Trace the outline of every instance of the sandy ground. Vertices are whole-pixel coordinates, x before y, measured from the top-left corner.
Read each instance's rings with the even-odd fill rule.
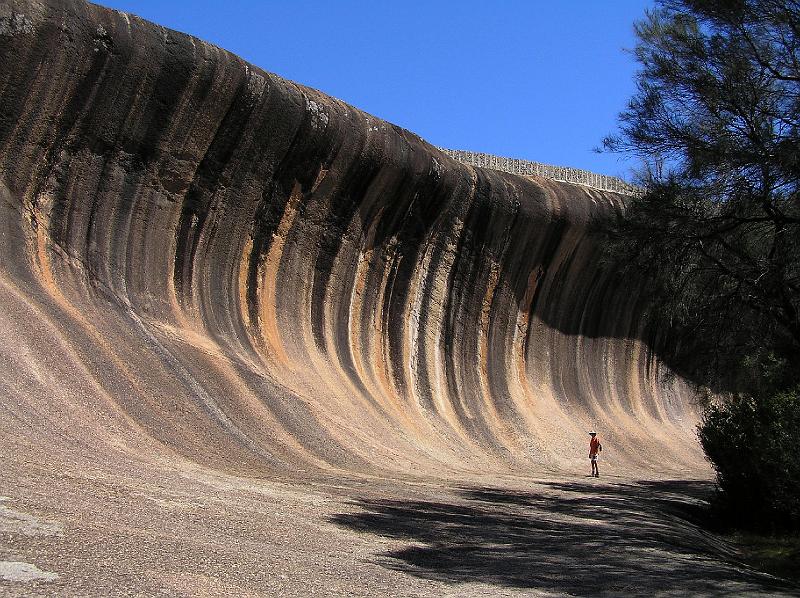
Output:
[[[386,596],[739,595],[790,595],[797,590],[772,577],[748,569],[731,546],[695,525],[710,488],[708,483],[664,480],[645,482],[611,478],[473,480],[467,483],[435,483],[427,480],[309,479],[301,483],[231,477],[200,469],[167,469],[131,467],[129,471],[67,470],[54,475],[45,464],[6,462],[0,480],[3,495],[0,510],[0,594],[11,596],[89,595],[260,596]]]

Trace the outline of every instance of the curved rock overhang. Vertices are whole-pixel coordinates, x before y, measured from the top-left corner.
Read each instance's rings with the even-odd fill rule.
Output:
[[[638,285],[604,268],[593,226],[624,207],[623,196],[542,178],[518,176],[460,164],[415,135],[316,91],[268,73],[215,46],[119,12],[75,0],[11,0],[0,5],[0,320],[5,352],[3,435],[22,450],[44,451],[56,459],[178,459],[236,472],[346,471],[380,475],[489,473],[584,470],[588,428],[600,429],[609,466],[620,471],[706,471],[693,429],[698,417],[685,385],[649,350]]]

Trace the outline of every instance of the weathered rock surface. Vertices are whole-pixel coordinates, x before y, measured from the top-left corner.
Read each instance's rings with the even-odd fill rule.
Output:
[[[120,13],[75,0],[3,0],[0,7],[0,338],[2,405],[0,435],[20,463],[29,459],[125,468],[139,462],[202,467],[248,475],[294,475],[333,472],[387,476],[584,471],[588,428],[598,427],[606,447],[605,471],[708,474],[694,435],[696,413],[680,380],[671,377],[647,345],[636,285],[619,285],[599,264],[597,243],[587,226],[621,208],[624,198],[610,192],[465,166],[406,131],[315,91],[269,74],[212,45]]]
[[[324,95],[253,67],[217,47],[123,14],[76,0],[0,0],[0,594],[12,596],[92,595],[279,596],[604,595],[778,595],[793,589],[746,568],[732,546],[697,526],[696,511],[710,491],[709,472],[693,433],[697,415],[682,380],[670,374],[646,341],[663,333],[657,322],[644,323],[636,281],[621,281],[602,265],[591,225],[623,208],[624,196],[542,178],[520,176],[461,164],[414,135]],[[605,447],[599,480],[587,481],[587,430],[598,427]]]

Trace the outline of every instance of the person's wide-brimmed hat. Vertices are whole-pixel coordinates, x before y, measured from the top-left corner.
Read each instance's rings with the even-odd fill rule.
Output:
[[[596,432],[595,431],[591,431],[590,430],[589,435],[596,435]]]

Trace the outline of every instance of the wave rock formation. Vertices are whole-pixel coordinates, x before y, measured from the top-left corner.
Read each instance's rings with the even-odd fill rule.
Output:
[[[550,471],[584,471],[589,428],[598,428],[606,445],[605,466],[616,471],[701,471],[705,466],[695,438],[696,411],[681,380],[671,375],[646,342],[658,329],[644,324],[636,284],[619,280],[600,264],[598,240],[590,228],[624,207],[624,196],[534,176],[520,176],[461,164],[411,133],[318,92],[260,70],[222,49],[121,13],[76,0],[7,0],[0,5],[0,339],[3,442],[21,461],[46,454],[48,463],[92,461],[96,466],[155,461],[252,475],[341,472],[363,475],[527,474]]]

